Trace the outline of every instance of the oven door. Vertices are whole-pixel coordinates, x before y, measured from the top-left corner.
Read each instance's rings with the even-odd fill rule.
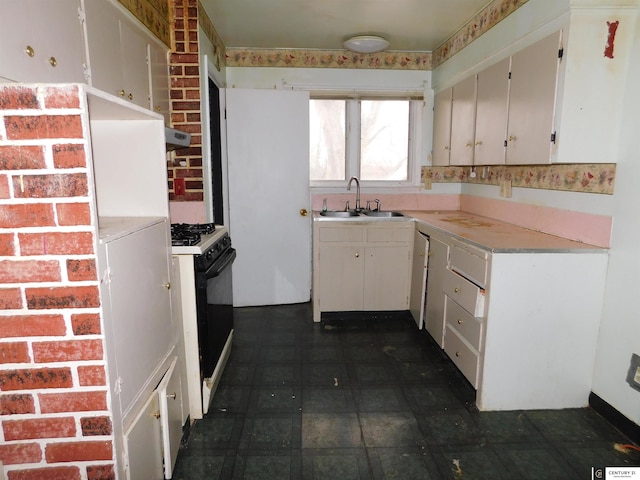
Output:
[[[232,280],[232,264],[236,257],[236,249],[229,247],[223,253],[205,272],[196,272],[196,294],[199,350],[201,373],[201,380],[211,378],[217,366],[228,339],[233,329],[233,303]]]

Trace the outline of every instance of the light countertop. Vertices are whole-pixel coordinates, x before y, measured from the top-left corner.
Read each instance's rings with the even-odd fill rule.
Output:
[[[573,252],[577,253],[606,252],[606,248],[596,246],[532,230],[490,218],[459,211],[402,211],[405,215],[413,218],[418,224],[422,224],[427,230],[431,228],[447,234],[454,235],[460,239],[497,253],[504,252]]]

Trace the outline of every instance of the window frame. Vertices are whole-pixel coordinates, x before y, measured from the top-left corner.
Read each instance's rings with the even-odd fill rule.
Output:
[[[362,100],[409,100],[407,180],[360,180],[361,187],[374,187],[379,189],[390,188],[414,188],[420,184],[421,158],[423,135],[425,101],[422,95],[393,94],[389,93],[382,95],[360,94],[337,95],[324,92],[320,94],[311,92],[309,100],[342,100],[346,102],[345,109],[345,130],[346,134],[345,145],[345,180],[309,180],[311,188],[343,188],[350,177],[355,176],[360,179],[361,154],[360,149],[360,106]]]

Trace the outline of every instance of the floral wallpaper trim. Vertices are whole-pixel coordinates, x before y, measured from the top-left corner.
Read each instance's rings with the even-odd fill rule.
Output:
[[[215,58],[213,59],[216,69],[220,71],[224,56],[225,47],[212,22],[201,3],[200,0],[198,0],[198,23],[206,35],[213,45]]]
[[[226,65],[232,67],[297,67],[308,68],[312,67],[327,68],[374,69],[431,70],[431,52],[395,52],[391,51],[368,54],[353,53],[346,50],[313,50],[291,49],[248,49],[232,48],[226,50]]]
[[[421,172],[423,183],[468,183],[492,185],[499,185],[503,181],[511,181],[511,187],[543,189],[605,194],[612,195],[614,191],[616,164],[556,164],[554,165],[515,166],[481,166],[475,167],[476,178],[471,178],[470,174],[472,167],[459,167],[455,166],[441,167],[423,167]]]
[[[494,0],[474,17],[471,19],[454,34],[433,52],[432,61],[432,67],[435,68],[470,44],[479,37],[519,8],[529,0]]]
[[[171,15],[169,9],[169,2],[166,0],[117,0],[128,10],[154,34],[158,38],[167,46],[171,48]]]

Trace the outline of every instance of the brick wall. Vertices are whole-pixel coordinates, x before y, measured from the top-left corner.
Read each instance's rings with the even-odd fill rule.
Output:
[[[170,85],[171,119],[173,127],[192,134],[190,148],[180,149],[172,153],[173,159],[168,168],[169,186],[169,199],[173,201],[203,201],[202,134],[200,99],[200,79],[198,37],[198,0],[174,0],[174,27],[170,60]],[[184,183],[184,189],[176,186],[176,178]]]
[[[98,480],[114,478],[112,420],[109,410],[103,337],[101,329],[99,286],[96,270],[96,244],[86,153],[88,147],[83,130],[84,121],[77,89],[71,86],[60,87],[0,85],[0,456],[9,480],[61,478]]]

